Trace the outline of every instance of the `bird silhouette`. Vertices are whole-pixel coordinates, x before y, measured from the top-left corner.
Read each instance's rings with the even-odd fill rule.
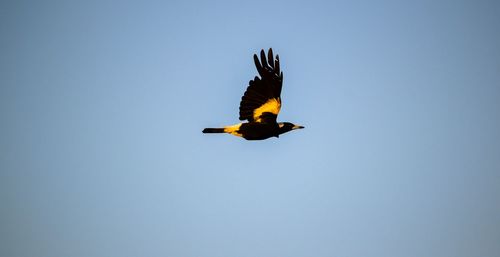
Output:
[[[280,63],[278,54],[275,59],[271,47],[268,52],[268,57],[262,49],[260,53],[260,61],[256,54],[253,56],[256,68],[260,77],[256,76],[254,79],[249,81],[249,85],[241,99],[239,110],[239,119],[243,121],[246,120],[249,122],[240,123],[219,128],[206,128],[201,132],[206,133],[227,133],[250,140],[263,140],[272,137],[279,137],[279,135],[296,129],[301,129],[305,127],[288,122],[277,122],[277,117],[281,108],[281,92],[283,80],[283,73],[280,69]]]

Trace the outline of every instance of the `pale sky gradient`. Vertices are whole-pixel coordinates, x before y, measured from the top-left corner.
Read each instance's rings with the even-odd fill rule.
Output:
[[[500,257],[500,3],[496,1],[447,1],[1,1],[0,13],[0,257],[94,256],[246,257]],[[251,55],[270,46],[280,56],[284,73],[283,104],[279,120],[301,124],[307,128],[264,141],[250,142],[228,135],[202,135],[202,128],[238,123],[238,104],[249,80],[257,75]]]

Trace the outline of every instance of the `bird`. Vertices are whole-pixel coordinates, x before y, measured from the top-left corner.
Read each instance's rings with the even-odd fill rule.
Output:
[[[225,126],[221,128],[207,128],[203,129],[202,133],[226,133],[249,140],[262,140],[274,137],[279,138],[279,135],[297,129],[303,129],[305,126],[296,125],[290,122],[277,122],[277,117],[281,108],[281,94],[283,79],[283,73],[280,69],[280,65],[279,54],[274,58],[272,47],[268,50],[267,59],[263,48],[260,52],[260,61],[256,54],[253,55],[254,62],[259,76],[255,76],[254,80],[250,80],[247,88],[241,99],[239,109],[239,120],[246,122]]]

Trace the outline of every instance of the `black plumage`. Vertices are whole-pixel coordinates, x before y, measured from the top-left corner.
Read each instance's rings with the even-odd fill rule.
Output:
[[[269,49],[267,57],[263,49],[260,53],[260,61],[257,55],[253,56],[256,68],[260,77],[256,76],[254,79],[249,81],[249,85],[241,99],[239,110],[239,119],[248,121],[249,122],[218,128],[205,128],[202,133],[227,133],[242,137],[248,140],[260,140],[272,137],[279,137],[279,135],[295,129],[299,129],[304,127],[287,122],[277,122],[277,117],[281,107],[281,92],[283,80],[283,73],[280,69],[280,63],[278,54],[275,59],[271,48]]]

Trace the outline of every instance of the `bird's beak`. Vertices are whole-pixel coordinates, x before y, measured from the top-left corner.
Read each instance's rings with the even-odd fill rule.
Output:
[[[303,129],[304,127],[303,126],[295,125],[292,127],[292,130],[299,129]]]

